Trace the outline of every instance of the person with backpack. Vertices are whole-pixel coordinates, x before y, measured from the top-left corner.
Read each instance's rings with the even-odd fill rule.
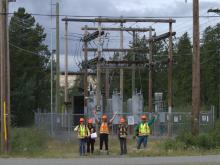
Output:
[[[128,132],[127,134],[128,128],[128,127],[126,123],[126,121],[122,116],[120,119],[120,122],[118,126],[118,134],[120,145],[120,152],[121,150],[120,155],[128,154],[127,153],[127,138]]]
[[[88,136],[89,138],[90,134],[89,130],[86,124],[85,125],[85,121],[84,118],[80,118],[79,123],[80,121],[79,125],[77,125],[74,129],[74,131],[78,133],[79,145],[79,150],[80,156],[85,156],[86,150],[86,140]]]

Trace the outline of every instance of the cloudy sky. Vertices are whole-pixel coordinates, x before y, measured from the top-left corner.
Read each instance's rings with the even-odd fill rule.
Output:
[[[60,15],[87,16],[126,16],[149,17],[167,17],[192,16],[192,0],[187,0],[187,3],[183,0],[17,0],[17,2],[10,3],[9,8],[11,12],[16,11],[18,7],[22,7],[26,8],[27,12],[31,13],[44,14],[51,14],[51,1],[53,3],[60,2]],[[80,34],[84,33],[80,29],[81,26],[85,25],[85,23],[71,23],[69,26],[69,34],[72,35],[69,39],[69,66],[72,70],[77,68],[77,64],[81,59],[82,53],[80,50],[83,44],[79,42]],[[175,18],[177,22],[174,26],[174,31],[176,31],[178,37],[182,34],[187,31],[192,36],[192,18]],[[52,18],[52,27],[51,24],[51,17],[47,16],[35,16],[36,20],[44,27],[47,34],[46,45],[47,43],[50,49],[51,45],[51,35],[50,37],[51,27],[55,28],[55,20],[56,19]],[[200,15],[207,16],[211,16],[215,14],[208,14],[207,10],[211,8],[220,8],[220,0],[200,0]],[[154,24],[133,24],[125,25],[123,26],[142,27],[146,27],[153,26],[156,30],[157,34],[161,34],[168,31],[168,26],[164,24],[162,25]],[[219,22],[220,18],[201,18],[200,21],[201,30],[201,34],[205,27],[215,24]],[[61,54],[65,54],[64,53],[64,23],[60,21]],[[113,46],[118,46],[119,34],[112,34],[111,40],[106,44]],[[52,38],[52,46],[55,50],[55,32],[56,31],[52,30],[53,35]],[[130,34],[125,34],[125,38],[127,41],[131,40]],[[61,55],[61,68],[63,68],[63,56]],[[109,26],[120,26],[117,24],[106,25]],[[53,6],[52,12],[55,13],[55,6]],[[95,47],[95,42],[90,45]],[[93,24],[89,24],[89,26],[97,26]],[[59,18],[62,19],[63,17]]]

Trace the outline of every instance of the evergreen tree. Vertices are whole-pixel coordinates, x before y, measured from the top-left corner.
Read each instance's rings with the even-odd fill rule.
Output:
[[[50,75],[48,63],[49,61],[49,52],[47,47],[44,43],[46,36],[43,27],[36,23],[35,18],[26,12],[24,8],[19,8],[17,12],[15,12],[11,19],[9,29],[10,54],[11,68],[11,103],[12,123],[17,126],[22,126],[31,124],[33,122],[34,112],[38,110],[47,110],[49,106],[50,101]]]
[[[176,65],[174,65],[174,104],[177,105],[182,105],[191,104],[192,88],[192,48],[190,39],[187,32],[180,37],[179,41],[176,46],[176,50],[174,58]]]
[[[217,26],[211,27],[207,27],[204,32],[203,36],[203,40],[204,42],[201,48],[201,95],[202,103],[209,106],[211,105],[215,105],[217,117],[219,117],[219,108],[220,79],[220,24],[215,25]]]

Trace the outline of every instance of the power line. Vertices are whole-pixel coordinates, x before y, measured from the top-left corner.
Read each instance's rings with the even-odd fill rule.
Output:
[[[72,15],[58,14],[60,15],[52,14],[35,13],[29,13],[29,14],[34,16],[51,17],[59,16],[64,17],[70,17],[74,18],[72,17],[79,18],[120,18],[122,17],[112,16],[101,16],[95,15],[91,16],[81,15]],[[157,16],[141,17],[127,16],[123,16],[123,18],[136,18],[143,19],[141,18],[145,19],[156,18],[167,19],[165,18],[170,19],[170,18],[181,19],[190,19],[194,17],[190,15],[186,16]],[[201,15],[198,17],[203,18],[212,18],[216,17],[219,18],[220,16],[215,15],[211,16],[207,15]],[[14,15],[14,13],[8,12],[9,13],[1,12],[0,13],[2,15],[6,15],[4,14],[10,15]]]
[[[11,43],[8,44],[16,48],[26,52],[30,54],[36,55],[40,55],[39,54],[26,49],[22,48]]]

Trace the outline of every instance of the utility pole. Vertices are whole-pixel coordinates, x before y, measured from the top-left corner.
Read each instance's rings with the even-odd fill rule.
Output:
[[[50,2],[51,12],[50,25],[51,23],[50,27],[51,25],[50,30],[50,47],[51,59],[50,57],[51,63],[51,95],[50,100],[51,98],[50,102],[51,101],[50,107],[51,105],[50,110],[50,123],[51,121],[50,125],[51,129],[50,127],[51,131],[50,129],[51,132],[50,132],[53,137],[53,117],[54,113],[53,115],[54,110],[53,103],[53,80],[54,82],[53,73],[53,33],[52,29],[53,25],[52,18],[53,11],[52,8],[53,4],[52,3],[53,1],[51,0]]]
[[[1,148],[2,152],[7,153],[10,151],[9,137],[10,129],[10,72],[9,51],[9,47],[8,42],[9,44],[8,31],[8,17],[7,19],[8,13],[8,1],[6,0],[0,0],[0,12],[3,13],[7,13],[5,14],[1,14],[0,17],[0,27],[1,25],[0,34],[0,72],[1,78],[0,82],[1,102],[0,100],[1,116]]]
[[[193,0],[193,50],[192,69],[192,134],[194,135],[198,135],[199,133],[199,121],[200,103],[200,53],[199,34],[199,0]]]
[[[132,95],[136,94],[135,93],[135,64],[132,64]],[[133,32],[133,46],[135,49],[136,45],[136,34],[134,30]],[[136,54],[137,53],[133,52],[132,60],[135,61]]]
[[[107,67],[105,70],[106,74],[105,72],[105,94],[106,108],[106,113],[108,109],[109,110],[108,104],[109,94],[109,70]]]
[[[65,108],[65,112],[67,112],[68,108],[68,21],[65,21],[65,87],[64,91],[65,99],[64,97]]]
[[[152,31],[150,26],[149,37],[149,41],[150,39],[149,44],[149,78],[148,83],[149,81],[148,88],[148,111],[151,112],[152,112],[152,58],[153,54],[152,45],[153,47],[152,43],[154,42],[151,41],[152,35]]]
[[[84,73],[84,113],[88,112],[87,111],[87,106],[88,90],[88,71],[87,66],[88,68],[87,64],[88,66],[88,53],[87,49],[88,47],[88,42],[86,41],[84,41],[84,50],[85,48],[84,55],[85,64]],[[88,32],[87,31],[87,26],[85,26],[85,29],[84,36],[86,36]]]
[[[124,75],[123,77],[124,72],[123,74],[123,69],[120,69],[120,92],[122,100],[122,105],[123,103],[123,83]],[[123,32],[124,31],[120,30],[120,48],[123,49]],[[122,60],[123,58],[123,52],[121,52],[120,55],[119,59]],[[120,24],[122,30],[123,27],[123,23]]]
[[[101,110],[100,103],[101,95],[100,88],[101,90],[100,86],[101,82],[100,83],[101,79],[101,72],[100,65],[100,61],[99,61],[101,57],[102,48],[101,39],[101,30],[102,32],[101,27],[101,22],[99,22],[98,25],[98,32],[99,30],[98,39],[99,42],[98,47],[98,53],[97,51],[98,55],[97,70],[97,81],[96,92],[97,110]]]
[[[57,114],[60,110],[60,44],[59,29],[59,3],[56,3],[56,112]]]
[[[169,48],[168,52],[169,50],[168,63],[169,61],[168,66],[168,114],[169,118],[168,123],[168,136],[171,137],[172,135],[172,115],[173,99],[173,82],[172,84],[173,78],[173,49],[172,32],[172,24],[170,21],[169,26],[169,34],[170,32],[169,39]]]

